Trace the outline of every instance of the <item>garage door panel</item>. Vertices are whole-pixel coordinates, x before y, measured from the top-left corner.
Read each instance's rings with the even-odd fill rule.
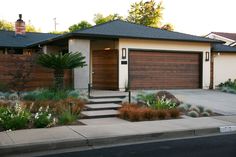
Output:
[[[131,89],[167,89],[190,88],[199,88],[201,83],[200,78],[200,61],[201,57],[199,53],[185,53],[177,52],[179,53],[173,52],[175,53],[169,52],[152,52],[130,51],[129,54],[129,73],[130,85]]]

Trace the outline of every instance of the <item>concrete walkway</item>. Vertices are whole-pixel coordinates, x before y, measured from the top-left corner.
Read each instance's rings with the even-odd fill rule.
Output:
[[[208,117],[200,118],[182,119],[170,120],[152,121],[140,122],[128,123],[124,123],[109,125],[102,125],[80,126],[64,126],[51,128],[41,129],[34,129],[22,130],[6,132],[0,132],[0,156],[5,155],[9,153],[20,153],[33,152],[45,150],[63,149],[67,148],[78,147],[84,147],[97,146],[107,144],[115,144],[119,143],[139,141],[164,139],[169,138],[174,138],[194,136],[203,135],[211,133],[219,133],[219,127],[226,126],[231,126],[236,125],[236,116],[231,116],[227,117]]]

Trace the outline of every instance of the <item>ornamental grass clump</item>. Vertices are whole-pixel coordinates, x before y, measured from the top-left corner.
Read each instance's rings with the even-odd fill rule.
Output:
[[[164,119],[173,118],[178,118],[180,115],[180,111],[177,109],[162,109],[156,110],[158,109],[149,108],[144,106],[140,106],[135,104],[130,104],[130,105],[126,103],[126,104],[122,106],[119,110],[119,117],[126,120],[133,121],[140,121],[151,120],[155,120],[160,119],[160,120]]]
[[[58,123],[62,125],[66,125],[71,124],[76,121],[79,115],[74,115],[76,114],[70,113],[72,112],[68,110],[66,111],[65,111],[61,114],[59,115],[58,119]]]

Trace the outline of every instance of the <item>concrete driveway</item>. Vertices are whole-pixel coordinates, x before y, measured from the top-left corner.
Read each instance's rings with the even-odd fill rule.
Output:
[[[211,90],[202,90],[198,89],[200,90],[168,90],[172,93],[179,99],[185,103],[187,103],[197,105],[201,105],[206,107],[218,113],[226,115],[236,115],[236,94],[224,93],[219,91]]]

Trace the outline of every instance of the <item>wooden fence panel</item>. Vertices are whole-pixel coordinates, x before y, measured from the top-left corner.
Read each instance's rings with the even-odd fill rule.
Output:
[[[14,80],[15,73],[23,71],[27,68],[31,67],[30,74],[27,83],[25,83],[25,89],[19,89],[22,90],[32,90],[37,88],[48,87],[52,87],[53,85],[53,70],[46,68],[36,64],[36,60],[37,56],[35,55],[32,56],[28,55],[0,55],[0,83],[3,84],[9,84],[10,86],[15,83]],[[72,70],[65,70],[64,80],[66,88],[67,87],[71,87],[73,78],[72,77]]]

